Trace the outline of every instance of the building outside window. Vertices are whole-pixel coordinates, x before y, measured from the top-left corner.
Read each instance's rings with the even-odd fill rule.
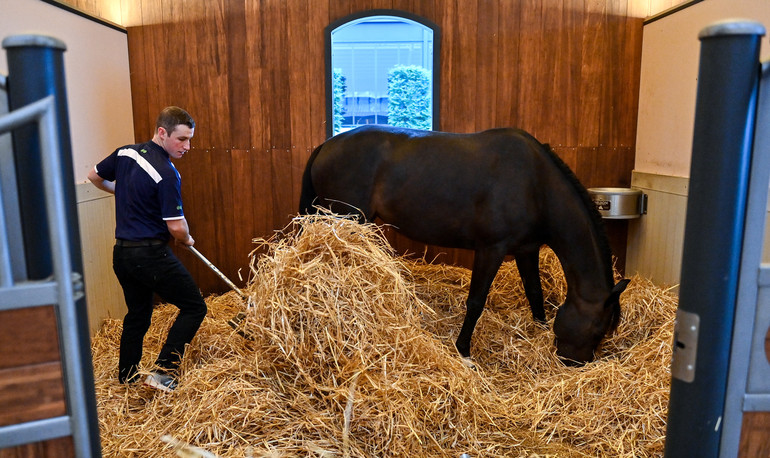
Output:
[[[348,20],[337,26],[330,26],[328,51],[331,55],[327,68],[331,89],[331,116],[333,127],[332,136],[364,124],[386,124],[430,130],[435,127],[434,116],[434,29],[429,26],[405,17],[382,14],[374,14]]]

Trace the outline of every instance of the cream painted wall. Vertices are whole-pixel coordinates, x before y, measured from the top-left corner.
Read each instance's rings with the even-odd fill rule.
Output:
[[[717,21],[732,18],[739,18],[759,21],[770,31],[770,0],[705,0],[680,11],[644,26],[635,170],[640,172],[685,177],[689,177],[700,49],[700,42],[697,37],[701,29]],[[762,60],[770,58],[770,45],[766,36],[762,42]]]
[[[704,0],[644,26],[635,170],[632,179],[632,187],[642,189],[648,196],[648,214],[629,223],[629,230],[626,271],[630,275],[637,273],[662,285],[678,285],[681,267],[694,121],[700,48],[698,33],[705,27],[715,22],[732,18],[746,19],[761,22],[770,33],[770,0]],[[767,36],[762,39],[761,60],[770,59],[770,41]],[[766,248],[765,261],[770,260],[770,254]]]
[[[76,183],[84,182],[91,167],[118,146],[133,143],[133,122],[127,38],[125,33],[110,28],[39,0],[0,0],[0,40],[15,34],[41,34],[55,37],[65,42],[67,49],[64,54],[65,75],[73,153],[73,167]],[[3,51],[0,61],[0,72],[8,75],[7,60]]]

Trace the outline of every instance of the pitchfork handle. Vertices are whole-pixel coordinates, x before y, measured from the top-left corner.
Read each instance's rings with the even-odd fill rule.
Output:
[[[201,260],[210,268],[224,281],[240,296],[244,299],[247,299],[244,293],[228,278],[214,265],[193,246],[187,246],[187,248]]]

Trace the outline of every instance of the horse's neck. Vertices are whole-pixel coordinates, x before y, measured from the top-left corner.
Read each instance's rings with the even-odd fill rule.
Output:
[[[568,288],[567,296],[578,297],[588,301],[603,300],[607,292],[612,288],[611,265],[611,256],[604,245],[600,228],[595,225],[590,214],[586,211],[578,208],[574,215],[569,215],[561,221],[560,227],[552,228],[550,246],[559,259],[563,269]]]

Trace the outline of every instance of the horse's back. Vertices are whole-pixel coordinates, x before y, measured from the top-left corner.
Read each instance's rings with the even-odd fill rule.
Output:
[[[312,177],[316,192],[327,202],[340,201],[359,209],[367,217],[379,216],[383,221],[395,225],[408,236],[432,244],[473,248],[480,240],[500,240],[511,237],[519,239],[526,238],[536,229],[542,191],[540,180],[547,165],[544,161],[543,146],[527,133],[516,129],[496,129],[473,134],[459,134],[421,131],[375,126],[367,126],[336,136],[325,143],[312,165]]]

